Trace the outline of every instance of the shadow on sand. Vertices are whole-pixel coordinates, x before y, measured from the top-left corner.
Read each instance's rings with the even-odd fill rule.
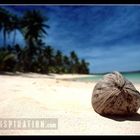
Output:
[[[6,72],[0,71],[0,75],[4,76],[8,76],[6,75],[11,76],[18,76],[22,74],[15,72]]]
[[[0,72],[0,76],[22,76],[22,77],[28,77],[28,78],[40,78],[40,77],[43,78],[43,76],[49,76],[49,78],[53,78],[54,76],[53,74],[42,74],[42,73],[33,73],[33,72],[2,72],[2,71]],[[41,76],[42,76],[42,77]],[[44,77],[45,78],[45,77]]]
[[[140,121],[140,114],[136,113],[134,114],[132,114],[128,116],[122,116],[116,115],[118,116],[112,115],[100,115],[102,116],[116,121]]]

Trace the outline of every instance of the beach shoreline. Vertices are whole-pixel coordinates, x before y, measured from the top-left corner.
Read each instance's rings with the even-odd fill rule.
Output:
[[[87,82],[73,81],[72,79],[76,78],[85,77],[91,75],[66,74],[55,74],[45,75],[33,73],[20,73],[17,75],[0,75],[0,80],[2,81],[0,85],[1,92],[0,93],[0,110],[1,118],[58,118],[58,129],[54,130],[0,130],[0,135],[18,134],[24,135],[28,134],[33,135],[66,135],[111,135],[140,135],[140,119],[139,115],[131,119],[117,120],[112,119],[103,117],[97,114],[93,109],[91,103],[91,98],[94,87],[96,83],[94,82]],[[140,92],[140,84],[135,84],[136,89]],[[140,110],[138,112],[140,115]]]

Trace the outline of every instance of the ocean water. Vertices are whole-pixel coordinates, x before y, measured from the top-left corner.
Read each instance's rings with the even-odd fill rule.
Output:
[[[124,77],[133,83],[140,84],[140,73],[139,72],[137,73],[128,73],[122,74]],[[95,75],[89,76],[82,78],[84,77],[80,78],[75,79],[78,81],[96,82],[97,82],[101,79],[102,79],[104,75],[102,74],[99,74]]]

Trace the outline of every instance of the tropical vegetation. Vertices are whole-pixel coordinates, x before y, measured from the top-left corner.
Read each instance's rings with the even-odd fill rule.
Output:
[[[46,24],[48,20],[48,18],[44,17],[41,13],[41,12],[36,10],[32,10],[26,11],[23,15],[23,16],[18,17],[18,16],[11,13],[6,9],[2,8],[0,8],[0,32],[2,33],[2,37],[1,40],[3,40],[2,46],[0,48],[0,71],[4,71],[17,72],[15,71],[24,72],[30,72],[45,73],[43,74],[50,73],[73,73],[88,74],[89,72],[89,67],[88,69],[89,64],[84,59],[80,60],[77,55],[75,51],[70,52],[69,56],[65,55],[62,51],[54,49],[52,46],[48,45],[45,44],[42,39],[47,34],[46,30],[50,28],[50,26]],[[16,39],[17,31],[21,33],[25,41],[25,46],[23,47],[16,43]],[[13,40],[11,44],[8,44],[7,41],[8,39],[12,32],[12,36]]]

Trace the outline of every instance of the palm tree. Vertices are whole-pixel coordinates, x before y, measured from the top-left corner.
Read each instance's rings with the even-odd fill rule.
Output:
[[[70,61],[68,56],[64,55],[63,58],[63,62],[64,64],[63,65],[65,69],[65,73],[69,73],[70,71]]]
[[[74,63],[78,62],[78,57],[76,53],[74,52],[76,51],[72,51],[70,54],[71,59],[72,63]]]
[[[76,53],[74,52],[76,51],[72,51],[70,54],[71,62],[71,72],[74,73],[78,73],[79,61],[79,59]]]
[[[59,50],[57,50],[55,58],[56,64],[56,65],[61,66],[62,66],[62,56],[63,56],[61,51]]]
[[[83,59],[81,61],[80,69],[80,73],[84,74],[88,74],[89,72],[88,65],[90,64],[88,63]]]
[[[13,67],[16,62],[16,55],[12,53],[10,53],[10,52],[6,50],[7,51],[0,51],[0,71],[5,71],[10,70],[11,72],[14,68]]]
[[[16,15],[11,15],[11,22],[10,20],[11,25],[9,30],[10,30],[11,33],[13,30],[13,43],[12,43],[14,47],[16,40],[16,34],[18,29],[20,32],[20,18]]]
[[[34,68],[34,71],[39,72],[43,73],[47,73],[51,70],[49,69],[52,69],[52,65],[54,64],[53,53],[54,51],[52,47],[50,46],[45,46],[45,44],[40,40],[38,43],[39,47],[38,48],[37,47],[38,51],[36,55],[36,60],[34,62],[34,66],[37,67],[35,68],[39,70],[36,71]]]
[[[31,68],[32,58],[33,60],[33,55],[36,53],[38,45],[38,40],[40,40],[43,36],[43,35],[48,33],[46,32],[45,28],[49,28],[49,26],[44,23],[48,20],[48,19],[44,17],[43,16],[39,11],[34,10],[30,11],[25,12],[21,21],[21,26],[22,32],[27,43],[27,48],[28,46],[27,53],[27,61],[25,62],[30,61],[30,63],[25,63],[31,66],[26,66],[30,69]]]
[[[42,16],[44,15],[41,15],[40,11],[32,10],[33,11],[29,11],[25,12],[25,14],[23,16],[21,24],[22,30],[23,36],[24,34],[25,39],[29,44],[28,43],[29,47],[31,47],[30,44],[33,44],[37,42],[39,38],[40,39],[43,35],[43,34],[47,34],[46,30],[45,29],[45,28],[49,28],[49,26],[44,23],[49,20],[45,17]]]
[[[61,51],[59,50],[56,51],[55,60],[55,68],[57,73],[62,73],[63,71],[63,67],[64,69],[63,64],[63,55]]]
[[[10,16],[9,12],[5,9],[4,8],[0,8],[0,30],[3,30],[3,40],[4,38],[3,43],[4,48],[6,45],[6,34],[9,33],[10,29],[9,31],[11,25],[10,20]]]
[[[52,66],[54,63],[53,57],[54,55],[54,51],[52,47],[51,46],[47,46],[44,51],[44,55],[47,60],[48,64],[47,62],[48,66]]]

